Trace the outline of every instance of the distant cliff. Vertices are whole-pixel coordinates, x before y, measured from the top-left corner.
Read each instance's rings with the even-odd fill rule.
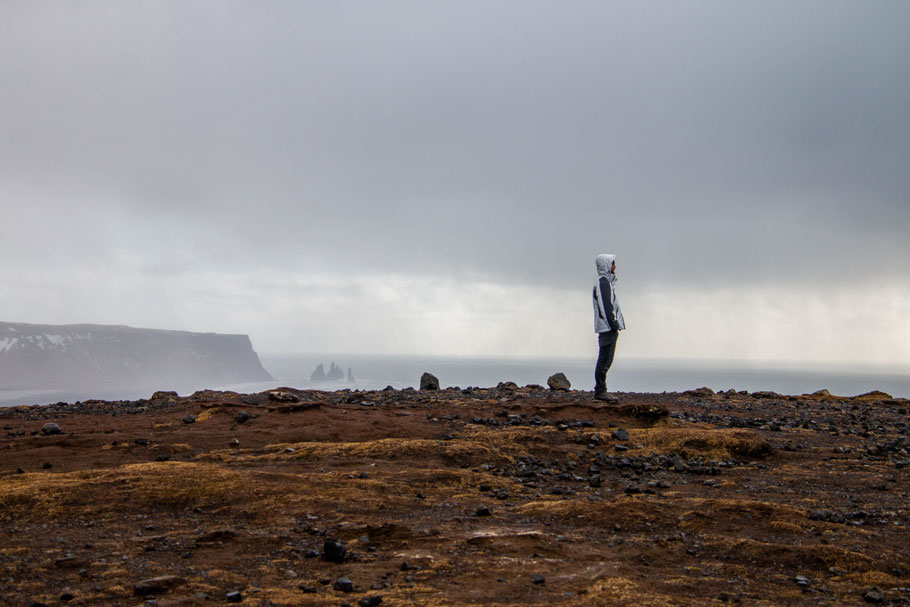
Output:
[[[42,325],[0,322],[0,388],[8,389],[29,388],[55,388],[148,387],[166,389],[205,387],[235,383],[272,380],[270,376],[262,366],[248,336],[132,328],[126,326],[86,325]]]

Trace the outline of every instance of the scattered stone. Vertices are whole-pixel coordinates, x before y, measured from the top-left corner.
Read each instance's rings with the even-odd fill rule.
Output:
[[[235,421],[241,424],[255,417],[244,410],[240,410],[235,416]]]
[[[562,371],[550,376],[547,381],[547,384],[552,391],[568,391],[571,387],[571,383]]]
[[[308,585],[299,585],[298,588],[299,589],[304,593],[310,594],[314,594],[318,592],[318,590],[316,587]]]
[[[150,443],[149,439],[140,437],[133,440],[134,444],[138,445],[139,446],[148,446]]]
[[[274,390],[269,392],[268,393],[268,398],[273,401],[280,402],[298,403],[301,399],[297,395],[287,391]]]
[[[185,584],[187,580],[178,576],[170,575],[168,576],[161,576],[148,579],[135,583],[133,589],[135,594],[141,596],[152,594],[164,593],[179,585]]]
[[[491,516],[491,510],[486,506],[482,506],[476,510],[475,515],[475,516],[482,517],[487,516]]]
[[[23,468],[19,467],[16,471],[17,474],[24,474],[25,472],[25,470]]]
[[[59,597],[59,600],[63,602],[68,602],[74,599],[76,597],[71,590],[65,589]]]
[[[347,554],[347,548],[342,542],[334,539],[326,539],[323,546],[323,560],[328,562],[339,563],[339,564],[344,562]]]
[[[44,462],[42,466],[42,469],[46,470],[52,468],[52,464],[49,462]]]
[[[540,574],[536,574],[533,580],[533,584],[542,585],[546,583],[545,577],[544,576]]]
[[[358,602],[359,607],[377,607],[382,604],[384,598],[380,595],[371,595],[373,596],[362,597]]]
[[[240,442],[237,438],[233,438],[229,443],[229,447],[236,448],[240,446]]]
[[[156,462],[165,462],[170,460],[171,456],[168,454],[160,454],[162,455],[158,455],[155,459]]]
[[[894,398],[891,395],[879,390],[874,390],[869,392],[858,395],[854,398],[858,399],[879,400],[885,400]]]
[[[183,423],[186,424],[191,424],[195,422],[196,421],[196,417],[190,414],[187,414],[183,419]]]
[[[243,601],[243,597],[240,591],[229,591],[225,596],[226,601],[232,603],[238,603]]]
[[[877,604],[883,603],[885,600],[885,594],[879,587],[873,586],[867,590],[863,595],[863,600],[870,603]]]
[[[421,376],[420,381],[420,390],[439,390],[439,380],[433,375],[425,371]]]
[[[781,394],[771,391],[756,391],[751,394],[753,398],[764,399],[780,399],[784,398]]]
[[[617,414],[647,422],[652,423],[668,416],[670,411],[664,406],[657,404],[628,404],[621,404],[610,409]]]
[[[194,542],[198,545],[222,543],[232,540],[238,536],[236,532],[230,529],[225,528],[212,531],[201,536]]]
[[[346,592],[353,592],[355,588],[353,582],[349,578],[345,577],[339,577],[334,583],[333,587],[335,591]]]
[[[52,435],[63,434],[63,432],[61,428],[58,424],[53,422],[49,422],[42,426],[41,433],[46,436]]]
[[[154,401],[164,400],[165,401],[175,401],[180,397],[176,391],[155,391],[149,400]]]
[[[618,428],[612,432],[611,436],[615,439],[621,441],[629,441],[629,435],[627,430],[623,428]]]
[[[499,382],[496,387],[499,390],[504,390],[511,391],[518,390],[519,386],[515,382],[511,381],[504,382]]]

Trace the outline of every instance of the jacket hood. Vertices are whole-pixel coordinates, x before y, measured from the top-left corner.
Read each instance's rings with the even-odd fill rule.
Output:
[[[616,256],[612,254],[601,254],[596,257],[595,263],[598,275],[606,277],[612,277],[611,269],[615,260]]]

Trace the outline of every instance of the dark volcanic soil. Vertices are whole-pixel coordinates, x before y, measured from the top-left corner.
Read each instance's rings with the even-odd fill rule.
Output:
[[[205,391],[183,399],[162,393],[147,401],[112,403],[98,401],[0,410],[0,605],[59,605],[281,605],[827,605],[910,604],[910,535],[908,531],[908,402],[879,393],[857,398],[734,393],[619,394],[619,404],[603,405],[584,392],[552,392],[532,388],[318,393],[288,389],[253,395]]]

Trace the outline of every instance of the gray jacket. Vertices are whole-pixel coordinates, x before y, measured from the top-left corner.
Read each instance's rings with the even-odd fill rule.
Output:
[[[608,254],[597,255],[595,262],[599,278],[593,289],[594,324],[596,333],[624,330],[625,326],[621,309],[617,299],[615,287],[616,277],[611,271],[616,255]]]

